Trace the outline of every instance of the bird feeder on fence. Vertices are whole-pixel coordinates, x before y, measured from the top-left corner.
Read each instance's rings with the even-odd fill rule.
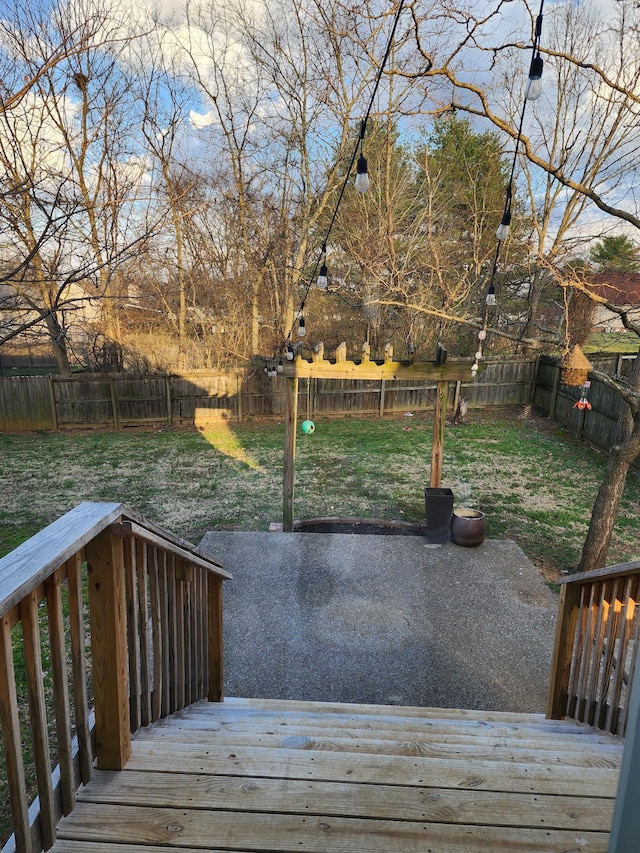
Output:
[[[582,387],[587,381],[589,372],[593,367],[584,354],[580,346],[576,344],[573,348],[564,355],[561,361],[561,367],[560,380],[563,384],[574,387]]]

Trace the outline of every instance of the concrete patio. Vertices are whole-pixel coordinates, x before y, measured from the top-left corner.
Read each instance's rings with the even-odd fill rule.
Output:
[[[222,561],[234,578],[225,584],[225,691],[227,696],[406,705],[528,712],[545,711],[558,599],[523,552],[511,541],[487,540],[478,548],[428,544],[421,536],[216,531],[205,534],[200,547]]]

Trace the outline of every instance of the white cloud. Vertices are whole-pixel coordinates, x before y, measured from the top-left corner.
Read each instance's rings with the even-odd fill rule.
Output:
[[[212,111],[202,114],[194,110],[190,110],[189,117],[191,125],[195,128],[199,130],[216,123],[216,118],[212,112]]]

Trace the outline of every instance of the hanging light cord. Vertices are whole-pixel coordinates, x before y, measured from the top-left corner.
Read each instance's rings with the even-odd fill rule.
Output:
[[[524,121],[528,100],[525,95],[522,107],[509,179],[505,193],[505,204],[502,217],[501,224],[509,224],[511,217],[511,210],[514,180],[518,154],[522,136]],[[475,376],[478,368],[478,361],[482,356],[483,341],[485,340],[487,331],[490,301],[485,305],[482,329],[479,334],[480,344],[475,356],[475,360],[472,370]],[[538,51],[542,30],[544,0],[541,0],[540,9],[535,24],[534,38],[532,46],[532,64]],[[503,238],[498,238],[488,289],[488,294],[495,294],[495,282],[502,244],[507,241]]]
[[[400,16],[404,6],[405,0],[400,0],[386,47],[376,78],[365,116],[361,123],[359,134],[333,212],[322,243],[321,249],[308,282],[299,308],[284,342],[284,347],[290,342],[295,324],[302,315],[311,288],[316,278],[317,271],[326,253],[326,248],[329,238],[337,217],[342,200],[355,162],[362,145],[366,130],[367,123],[374,103],[378,88],[392,48]]]

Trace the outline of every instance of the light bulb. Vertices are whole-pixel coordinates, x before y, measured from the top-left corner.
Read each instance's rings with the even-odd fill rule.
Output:
[[[361,154],[357,162],[357,173],[355,181],[355,187],[358,192],[362,193],[366,193],[369,188],[370,184],[368,173],[368,166],[366,158]]]
[[[532,60],[525,95],[525,99],[529,101],[535,101],[540,97],[543,91],[542,77],[544,62],[539,52]]]
[[[277,368],[277,372],[282,373],[284,369],[283,362],[282,358],[280,358],[278,362]]]
[[[298,336],[303,338],[306,334],[306,328],[305,321],[304,317],[300,317],[298,329]]]
[[[317,280],[317,284],[318,288],[322,289],[326,289],[328,285],[328,272],[326,263],[323,263],[320,268],[320,271]]]
[[[290,361],[294,360],[294,350],[292,346],[288,344],[287,348],[286,355],[287,360]]]
[[[511,214],[509,211],[505,211],[503,214],[500,225],[498,227],[496,234],[498,240],[503,241],[507,239],[510,230]]]
[[[495,286],[491,283],[488,288],[486,298],[486,302],[487,306],[496,306],[496,299]]]

